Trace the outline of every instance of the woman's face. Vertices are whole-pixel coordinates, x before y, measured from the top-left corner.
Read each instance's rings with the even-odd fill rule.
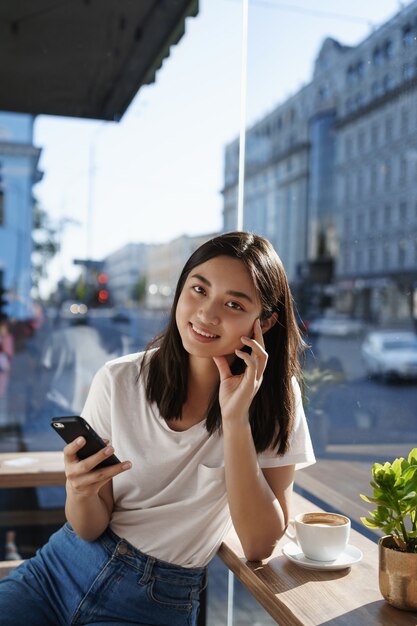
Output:
[[[241,335],[252,336],[254,323],[261,313],[261,305],[249,272],[242,261],[226,256],[218,256],[194,268],[190,273],[185,283],[178,301],[176,311],[176,322],[185,350],[192,356],[206,357],[234,355],[234,351],[242,346]]]

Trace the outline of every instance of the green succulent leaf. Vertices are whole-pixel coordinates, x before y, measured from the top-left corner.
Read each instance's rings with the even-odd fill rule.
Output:
[[[376,508],[369,512],[369,517],[361,517],[361,522],[368,528],[381,530],[386,534],[392,536],[398,545],[410,552],[417,552],[417,448],[413,448],[408,455],[407,459],[402,457],[397,458],[392,462],[376,463],[371,467],[372,479],[370,483],[374,494],[368,495],[360,494],[361,499],[368,503],[374,504]]]

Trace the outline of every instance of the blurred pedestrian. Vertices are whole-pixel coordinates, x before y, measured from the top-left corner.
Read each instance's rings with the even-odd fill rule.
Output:
[[[0,425],[7,425],[9,422],[9,418],[7,410],[7,392],[11,371],[11,366],[14,353],[14,339],[12,333],[10,332],[9,319],[5,314],[0,317]]]

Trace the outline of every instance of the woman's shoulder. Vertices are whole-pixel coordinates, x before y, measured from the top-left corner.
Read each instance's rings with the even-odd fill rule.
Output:
[[[143,364],[147,362],[155,351],[155,349],[151,349],[121,356],[110,360],[105,363],[104,368],[111,374],[117,375],[117,373],[129,371],[129,370],[139,372]]]

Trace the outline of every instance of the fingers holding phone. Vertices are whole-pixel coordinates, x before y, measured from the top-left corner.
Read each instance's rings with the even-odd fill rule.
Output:
[[[64,449],[65,473],[75,491],[86,491],[87,496],[98,492],[103,485],[110,481],[113,477],[131,468],[131,464],[129,461],[121,463],[114,453],[114,449],[108,445],[108,441],[103,440],[83,418],[79,416],[56,417],[51,421],[51,425],[67,444]]]
[[[119,474],[131,468],[131,463],[128,461],[122,463],[118,461],[107,466],[102,464],[115,452],[111,446],[107,446],[95,453],[81,460],[78,454],[86,444],[84,437],[79,437],[75,440],[64,447],[64,452],[65,472],[68,479],[73,490],[79,494],[91,495],[93,493],[97,493],[106,483]]]

